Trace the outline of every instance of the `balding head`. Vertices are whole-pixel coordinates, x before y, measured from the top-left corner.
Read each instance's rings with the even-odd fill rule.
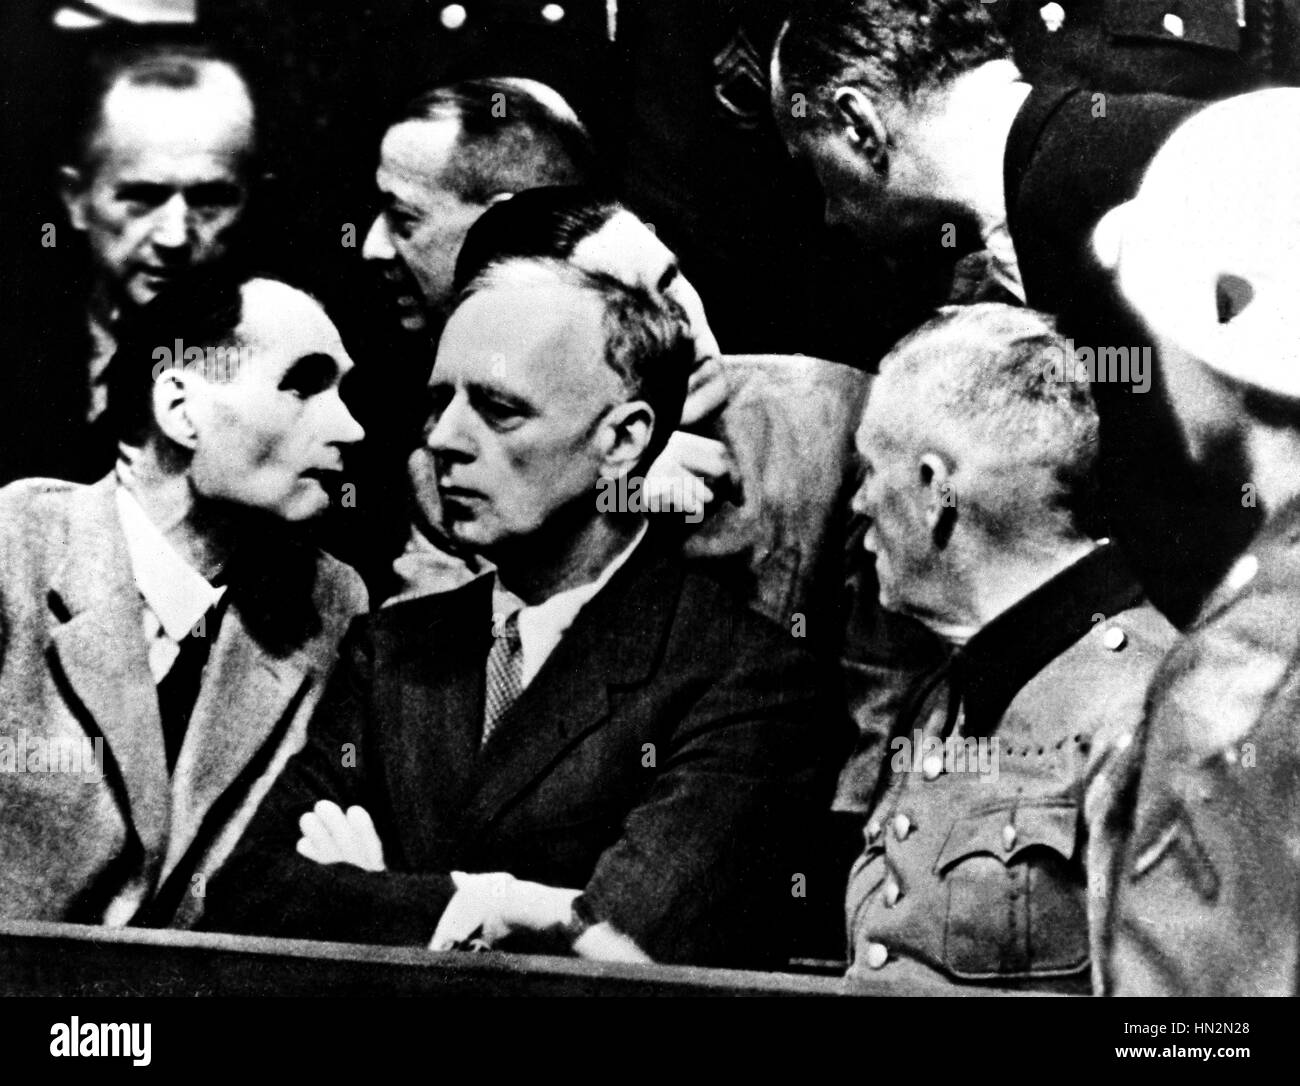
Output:
[[[103,299],[111,306],[145,304],[165,285],[193,269],[223,257],[247,202],[251,162],[255,148],[255,113],[248,86],[234,65],[197,48],[156,47],[114,58],[101,66],[92,103],[74,149],[74,161],[63,168],[63,196],[73,228],[84,233]]]
[[[586,184],[596,179],[595,155],[588,135],[575,113],[555,90],[535,81],[515,78],[474,80],[433,89],[410,102],[394,119],[383,138],[376,180],[384,206],[367,235],[362,255],[383,268],[386,278],[398,288],[399,301],[414,283],[425,306],[442,311],[450,303],[456,258],[471,226],[492,203],[533,187]]]

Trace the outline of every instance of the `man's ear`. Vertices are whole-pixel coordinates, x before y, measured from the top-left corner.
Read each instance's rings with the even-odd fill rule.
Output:
[[[917,467],[922,513],[927,527],[940,547],[945,545],[957,515],[957,496],[950,467],[943,457],[935,452],[921,454]]]
[[[599,446],[605,477],[618,478],[633,470],[642,459],[652,437],[655,423],[654,409],[644,400],[633,400],[613,408],[602,423],[599,439]]]
[[[872,163],[873,167],[882,171],[887,161],[887,129],[871,101],[861,90],[850,86],[841,86],[834,91],[833,100],[842,131],[851,144]]]
[[[193,400],[191,383],[195,380],[195,376],[176,369],[167,369],[155,380],[152,391],[152,402],[155,421],[160,432],[176,445],[193,451],[197,444],[197,432],[192,419]]]
[[[60,181],[60,196],[72,226],[79,231],[83,231],[87,228],[85,206],[88,196],[89,185],[81,170],[69,165],[64,165],[59,169]]]

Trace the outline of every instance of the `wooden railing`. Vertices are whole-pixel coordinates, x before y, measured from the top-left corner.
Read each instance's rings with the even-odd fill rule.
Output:
[[[784,996],[963,994],[947,986],[928,989],[886,983],[864,986],[837,977],[669,966],[592,963],[569,958],[504,954],[437,953],[414,948],[397,948],[174,931],[100,928],[68,924],[0,921],[0,995],[215,995],[381,996],[386,995],[739,995]]]

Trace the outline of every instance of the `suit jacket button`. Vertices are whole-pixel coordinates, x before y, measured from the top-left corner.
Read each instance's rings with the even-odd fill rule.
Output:
[[[1064,8],[1058,3],[1052,2],[1044,5],[1039,11],[1040,17],[1049,33],[1054,33],[1059,30],[1065,21],[1066,15]]]
[[[557,23],[565,17],[565,10],[560,4],[554,3],[548,3],[542,7],[541,12],[542,18],[549,23]]]
[[[1185,33],[1184,22],[1177,14],[1169,13],[1163,17],[1163,26],[1165,30],[1173,36],[1179,38],[1183,38]]]
[[[450,30],[460,29],[466,22],[468,12],[462,4],[451,4],[444,7],[440,13],[440,20],[443,26]]]
[[[865,957],[867,966],[872,969],[880,969],[885,965],[888,959],[888,953],[887,949],[883,944],[877,943],[870,943],[867,948]]]
[[[1126,634],[1122,628],[1115,626],[1111,626],[1104,631],[1102,640],[1105,648],[1111,651],[1117,651],[1125,645],[1126,641]]]
[[[900,813],[894,816],[893,827],[896,838],[900,841],[905,840],[909,834],[912,827],[910,820],[905,814]]]
[[[941,775],[943,767],[943,757],[935,752],[926,756],[922,763],[922,772],[925,779],[933,781]]]

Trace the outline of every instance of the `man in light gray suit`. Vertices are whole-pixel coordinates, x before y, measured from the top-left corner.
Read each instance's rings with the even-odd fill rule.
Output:
[[[0,918],[189,927],[201,913],[207,878],[219,867],[285,762],[298,749],[347,625],[367,604],[355,572],[315,549],[302,531],[329,504],[328,489],[342,467],[342,449],[364,435],[339,396],[339,382],[352,366],[336,329],[314,298],[277,280],[213,272],[160,295],[123,336],[110,367],[110,419],[120,443],[116,471],[91,486],[30,478],[0,489]]]

